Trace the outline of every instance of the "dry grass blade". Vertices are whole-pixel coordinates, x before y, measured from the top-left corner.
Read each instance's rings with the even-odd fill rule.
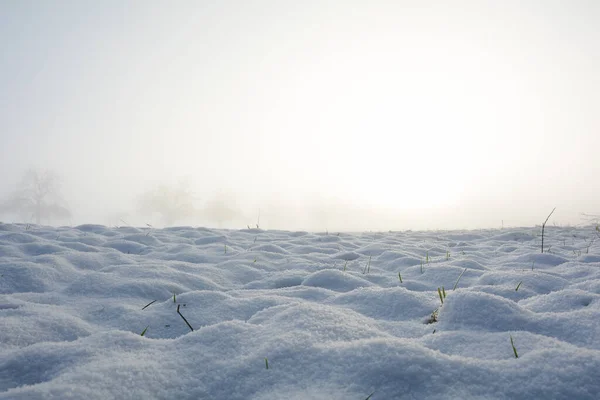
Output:
[[[158,300],[153,300],[153,301],[144,306],[142,309],[143,310],[150,306],[151,305]]]
[[[551,216],[554,212],[556,208],[557,207],[555,207],[548,216],[545,221],[542,225],[542,230],[541,249],[541,253],[545,252],[544,251],[544,233],[546,224]]]
[[[178,305],[177,308],[177,312],[185,322],[191,331],[195,331],[194,330],[187,320],[180,312],[180,305]]]

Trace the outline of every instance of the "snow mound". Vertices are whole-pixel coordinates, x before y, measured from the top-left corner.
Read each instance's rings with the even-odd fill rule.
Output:
[[[596,400],[600,391],[600,242],[589,239],[596,233],[590,228],[553,228],[546,231],[549,252],[541,254],[536,229],[335,234],[244,229],[239,231],[184,227],[157,229],[92,225],[55,228],[25,225],[0,224],[0,399],[124,399],[154,398],[243,400],[252,399],[393,399],[486,398],[519,399],[550,398]]]

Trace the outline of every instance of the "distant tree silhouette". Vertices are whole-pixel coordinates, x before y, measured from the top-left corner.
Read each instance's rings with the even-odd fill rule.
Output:
[[[139,198],[139,211],[145,215],[156,213],[160,214],[164,226],[171,226],[176,222],[195,217],[199,213],[194,204],[196,199],[192,192],[184,185],[181,184],[176,187],[165,185],[159,185],[156,189],[143,193]]]
[[[242,212],[235,208],[235,200],[233,195],[219,192],[210,200],[204,206],[201,211],[202,218],[206,221],[216,223],[219,228],[223,227],[223,223],[243,218]]]
[[[58,175],[51,171],[42,171],[31,169],[26,171],[20,183],[17,188],[10,196],[0,203],[0,213],[7,214],[15,213],[28,221],[35,219],[36,224],[40,224],[43,219],[48,219],[53,218],[64,219],[69,218],[71,214],[67,207],[65,202],[60,195],[60,183]]]

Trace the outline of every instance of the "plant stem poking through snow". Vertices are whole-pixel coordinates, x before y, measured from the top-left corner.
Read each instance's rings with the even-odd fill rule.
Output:
[[[517,358],[519,357],[515,346],[514,343],[512,336],[511,334],[510,336],[510,340],[513,351],[516,359]]]
[[[438,286],[438,289],[437,289],[442,306],[444,302],[444,299],[446,296],[444,288],[440,289]]]
[[[426,321],[427,324],[431,324],[437,322],[439,309],[436,308],[431,314],[429,318]],[[435,334],[435,329],[434,332]]]
[[[402,279],[401,274],[402,273],[398,272],[398,276],[400,283],[403,283]]]
[[[157,301],[158,300],[153,300],[153,301],[144,306],[142,309],[143,310],[153,304],[153,303]]]
[[[368,274],[370,271],[371,256],[372,257],[370,254],[369,259],[367,265],[366,264],[364,271],[363,269],[363,274]]]
[[[545,221],[542,225],[542,230],[541,249],[541,253],[545,252],[544,251],[544,233],[546,224],[553,213],[555,210],[556,208],[556,206],[548,216]]]
[[[269,368],[268,360],[266,357],[265,359],[265,364],[267,371]]]
[[[180,312],[180,305],[178,305],[177,308],[177,312],[185,322],[190,329],[191,331],[195,331],[194,330],[187,320]]]
[[[364,400],[370,400],[373,395],[375,392],[374,390],[372,393],[368,395],[368,397]]]
[[[519,282],[515,290],[515,291],[519,291],[518,290],[522,283],[522,282],[523,281]]]
[[[147,327],[142,331],[141,336],[143,337],[145,334],[149,326],[145,326]]]
[[[466,267],[461,274],[459,276],[453,288],[453,290],[455,290],[461,278],[466,271],[467,269]]]

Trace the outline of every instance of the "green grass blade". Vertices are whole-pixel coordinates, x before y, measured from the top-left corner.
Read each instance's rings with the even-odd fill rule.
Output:
[[[453,290],[455,290],[460,280],[463,275],[467,270],[467,268],[465,268],[461,274],[459,276],[453,288]]]
[[[519,357],[515,346],[514,343],[512,336],[511,334],[510,336],[510,340],[513,351],[516,359],[517,358]]]

